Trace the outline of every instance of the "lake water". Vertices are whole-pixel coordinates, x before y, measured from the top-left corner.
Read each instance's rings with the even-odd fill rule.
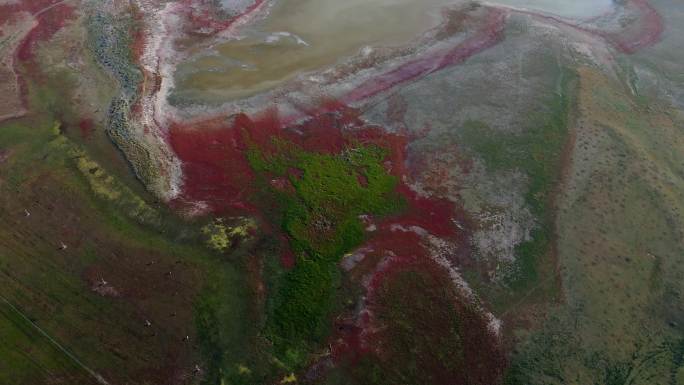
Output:
[[[175,77],[178,95],[205,102],[236,99],[252,95],[279,86],[300,73],[327,67],[369,46],[383,46],[401,44],[419,36],[424,31],[440,22],[440,10],[446,5],[460,3],[452,0],[282,0],[275,4],[268,17],[243,31],[244,39],[229,41],[216,45],[211,52],[204,52],[179,65]],[[611,0],[499,0],[494,3],[515,7],[522,7],[568,17],[584,18],[600,14],[608,10],[612,4]]]

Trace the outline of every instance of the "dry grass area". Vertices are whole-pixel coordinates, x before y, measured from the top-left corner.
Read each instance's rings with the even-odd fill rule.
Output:
[[[684,308],[680,299],[684,292],[682,259],[684,255],[684,164],[683,120],[677,113],[655,104],[640,106],[624,87],[591,68],[579,68],[580,82],[578,100],[579,118],[575,129],[576,141],[563,193],[558,201],[559,209],[557,221],[559,264],[564,287],[565,304],[554,312],[540,331],[532,335],[518,356],[518,378],[534,384],[585,384],[597,380],[606,384],[681,384],[683,346],[680,326],[684,320]]]
[[[4,368],[0,380],[18,384],[51,381],[58,383],[88,383],[93,380],[75,360],[81,361],[109,380],[123,381],[138,378],[173,383],[192,371],[192,358],[198,353],[195,343],[182,341],[186,335],[194,336],[193,301],[201,287],[200,268],[180,251],[171,250],[124,217],[113,214],[89,192],[89,185],[63,147],[54,144],[64,136],[52,137],[45,135],[47,129],[37,126],[10,125],[3,127],[0,139],[13,150],[0,169],[3,180],[0,196],[0,280],[3,295],[17,310],[4,312],[7,317],[0,318],[4,349],[13,352],[27,350]],[[21,319],[7,324],[20,313],[77,358],[72,359],[36,331],[35,327]],[[33,352],[36,346],[53,353],[41,355]],[[12,362],[34,368],[14,369]],[[33,339],[34,343],[21,342],[26,338]]]

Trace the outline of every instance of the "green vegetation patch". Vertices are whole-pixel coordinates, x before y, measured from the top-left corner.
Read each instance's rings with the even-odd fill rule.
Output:
[[[73,161],[77,169],[87,181],[93,193],[99,198],[110,203],[129,217],[136,220],[141,224],[161,229],[162,223],[162,215],[150,206],[146,202],[89,156],[88,152],[68,139],[60,132],[61,122],[55,122],[52,131],[54,138],[48,144],[50,149],[67,155]]]
[[[58,375],[75,383],[91,381],[87,375],[66,353],[62,351],[26,319],[18,309],[5,301],[4,297],[0,297],[0,356],[4,359],[0,360],[0,383],[7,384],[27,384],[34,383],[38,379],[48,382],[51,376]]]
[[[364,240],[364,227],[359,215],[386,215],[397,211],[402,207],[403,201],[395,190],[399,179],[389,174],[383,166],[388,151],[375,145],[361,145],[350,147],[338,154],[307,152],[294,144],[280,139],[273,139],[273,151],[264,151],[254,147],[249,153],[250,162],[255,171],[269,177],[281,178],[279,187],[271,189],[281,210],[281,224],[297,257],[296,266],[285,274],[273,299],[273,309],[267,324],[267,332],[276,346],[277,353],[284,359],[286,365],[295,366],[303,361],[308,342],[319,340],[326,334],[327,326],[325,320],[333,299],[333,287],[339,276],[336,265],[341,256],[358,246]]]
[[[0,142],[9,155],[0,166],[0,274],[1,295],[9,302],[0,301],[0,358],[0,383],[25,384],[52,383],[93,383],[93,378],[65,350],[112,383],[132,382],[131,373],[150,373],[149,367],[168,361],[166,340],[181,344],[185,335],[201,343],[202,354],[210,341],[223,351],[218,364],[234,368],[253,349],[250,337],[256,335],[256,330],[248,329],[246,281],[234,265],[201,247],[201,229],[149,204],[151,197],[137,194],[115,175],[110,164],[95,161],[89,147],[76,144],[65,135],[64,117],[74,120],[68,105],[57,97],[56,89],[31,85],[32,115],[0,126]],[[132,268],[137,260],[155,262],[150,268],[163,265],[174,271],[174,278],[183,282],[177,295],[152,290],[146,308],[159,337],[141,339],[139,307],[128,300],[113,300],[93,292],[85,275],[92,266],[107,272],[102,278],[114,285],[124,285],[126,278],[122,271],[137,272]],[[212,360],[198,361],[194,346],[180,363],[189,367],[191,362],[199,362],[208,374],[219,370]],[[103,324],[120,325],[104,333],[100,333]],[[195,324],[208,330],[199,329],[196,337],[193,332]],[[151,272],[150,277],[162,276],[163,271]],[[62,240],[69,249],[58,249]],[[47,333],[42,334],[31,322]]]

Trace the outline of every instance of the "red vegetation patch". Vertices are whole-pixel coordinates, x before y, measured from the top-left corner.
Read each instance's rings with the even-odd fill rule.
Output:
[[[390,384],[400,380],[413,379],[421,383],[448,384],[490,385],[499,383],[505,367],[505,358],[498,339],[491,331],[487,320],[478,307],[456,294],[447,270],[427,259],[404,259],[399,263],[394,263],[385,269],[382,280],[369,300],[368,307],[379,327],[372,330],[367,337],[373,352],[373,358],[367,360],[382,368]]]
[[[460,63],[472,56],[498,43],[504,37],[503,30],[505,25],[506,11],[494,8],[488,8],[484,21],[471,37],[451,48],[445,49],[435,54],[413,60],[372,79],[364,83],[344,96],[342,100],[347,103],[357,102],[379,94],[398,85]]]
[[[404,226],[416,226],[424,229],[431,234],[440,237],[452,237],[456,235],[455,229],[455,225],[452,219],[456,212],[453,202],[443,199],[421,197],[406,185],[402,185],[399,189],[402,194],[409,199],[408,211],[407,214],[400,218],[399,222]]]
[[[240,13],[226,18],[221,18],[222,11],[219,5],[214,2],[203,0],[183,0],[183,8],[184,16],[186,20],[184,24],[186,33],[205,36],[211,36],[228,29],[235,25],[239,21],[249,17],[260,10],[265,4],[267,0],[255,0],[249,5],[240,11]]]
[[[92,119],[86,118],[87,119],[82,119],[79,123],[79,128],[81,136],[84,139],[89,139],[91,136],[94,130],[94,124]]]
[[[137,6],[133,6],[131,12],[132,17],[135,23],[131,32],[132,43],[131,46],[131,51],[133,58],[133,62],[139,62],[142,57],[144,53],[147,39],[146,37],[144,25],[144,15]]]
[[[38,23],[31,31],[20,45],[17,51],[17,58],[21,61],[30,61],[33,57],[33,51],[37,43],[48,40],[68,22],[74,17],[75,8],[67,3],[63,3],[57,0],[28,0],[17,4],[6,7],[14,8],[13,12],[26,11],[31,13],[36,18]],[[0,14],[4,14],[4,10],[0,9]],[[12,12],[10,8],[9,12]]]
[[[74,17],[75,8],[57,0],[24,0],[16,3],[0,5],[0,25],[10,22],[21,12],[30,13],[35,19],[35,24],[19,44],[12,59],[12,69],[16,74],[17,62],[22,61],[26,67],[25,73],[35,78],[39,76],[38,66],[33,61],[33,52],[37,44],[48,40],[68,22]],[[18,97],[24,109],[28,104],[27,83],[24,77],[17,74]]]
[[[359,184],[360,185],[365,188],[368,187],[368,178],[364,175],[357,175],[357,180]]]
[[[287,117],[281,119],[276,110],[269,110],[253,118],[240,114],[228,119],[218,118],[190,124],[172,124],[170,128],[170,144],[183,163],[184,181],[183,200],[206,203],[214,214],[254,208],[250,198],[254,192],[254,175],[247,157],[251,145],[266,153],[276,150],[273,139],[281,139],[293,143],[310,152],[338,153],[347,148],[362,144],[375,144],[390,150],[386,166],[391,173],[398,176],[404,175],[405,147],[408,140],[401,135],[386,133],[379,127],[365,125],[360,119],[358,110],[347,107],[340,107],[334,111],[324,105],[322,113],[312,116],[301,124],[291,127],[286,127]],[[288,184],[280,180],[273,180],[275,187],[288,188]],[[295,178],[300,170],[289,170]]]
[[[604,36],[621,51],[629,54],[634,53],[641,49],[652,45],[659,41],[664,31],[664,27],[662,19],[660,15],[654,7],[646,0],[630,0],[626,6],[638,15],[638,20],[629,28],[624,31],[604,33]]]
[[[233,123],[217,120],[200,123],[191,129],[178,125],[172,125],[170,129],[170,144],[183,162],[184,182],[184,188],[183,195],[186,200],[203,202],[209,205],[213,212],[227,212],[249,208],[248,199],[254,176],[246,157],[247,147],[245,140],[246,131],[252,129],[255,124],[244,115],[235,116]]]
[[[0,149],[0,164],[1,164],[8,160],[11,155],[11,151],[9,150],[4,149]]]
[[[406,202],[406,207],[400,214],[383,218],[376,226],[372,218],[365,218],[366,225],[372,225],[371,238],[363,245],[370,255],[358,265],[373,272],[367,282],[367,313],[337,320],[335,333],[331,343],[333,357],[339,361],[354,362],[360,366],[369,356],[380,365],[405,365],[405,360],[414,360],[420,367],[434,374],[436,383],[455,384],[494,384],[501,374],[505,363],[498,344],[498,337],[489,331],[486,317],[479,308],[460,296],[446,269],[432,258],[429,237],[445,239],[452,248],[449,260],[458,261],[469,257],[468,231],[453,222],[467,224],[465,211],[449,200],[419,195],[405,184],[409,176],[406,151],[409,138],[404,135],[389,133],[360,119],[360,111],[333,101],[328,101],[314,109],[302,123],[289,125],[294,117],[280,117],[273,109],[251,119],[243,114],[227,119],[214,119],[186,126],[175,123],[170,129],[170,143],[182,161],[185,180],[182,199],[189,202],[203,202],[216,214],[243,214],[247,209],[253,214],[265,216],[261,211],[269,205],[253,201],[260,188],[248,158],[251,149],[257,148],[261,153],[277,152],[279,143],[293,143],[310,152],[340,153],[351,147],[373,144],[387,149],[386,170],[403,181],[396,189]],[[441,338],[448,335],[459,343],[443,349],[457,349],[461,357],[456,362],[437,363],[428,348],[414,357],[400,354],[404,348],[397,338],[419,338],[419,342],[428,345],[438,345]],[[396,295],[396,281],[405,271],[427,278],[431,284],[421,286],[415,293],[416,301],[402,302]],[[408,311],[415,330],[405,335],[385,316],[396,303],[412,308]],[[280,235],[283,247],[280,257],[282,265],[289,268],[295,265],[295,257],[287,246],[287,237]],[[278,190],[293,188],[286,177],[267,181]],[[453,319],[462,327],[454,333],[446,323]],[[297,178],[302,170],[288,169],[289,178]],[[443,290],[448,296],[435,297],[436,290]],[[419,303],[424,300],[427,308]],[[425,310],[424,318],[418,317]]]
[[[284,268],[289,269],[294,267],[296,263],[296,256],[288,245],[288,241],[286,237],[282,236],[281,239],[281,244],[283,245],[280,257],[281,264]]]
[[[499,338],[490,328],[489,319],[478,306],[455,286],[447,268],[432,259],[426,237],[433,231],[450,231],[441,224],[424,228],[411,225],[413,214],[385,224],[364,248],[367,255],[351,273],[358,276],[354,270],[371,270],[363,280],[367,289],[363,312],[355,316],[337,317],[335,327],[336,332],[331,342],[332,354],[335,360],[349,366],[352,373],[362,383],[373,383],[365,376],[380,369],[385,377],[385,383],[402,383],[469,384],[493,385],[499,383],[507,363]],[[466,243],[455,245],[455,252],[469,252]],[[447,237],[458,242],[458,236],[452,232]],[[417,213],[421,208],[411,208]]]
[[[604,39],[618,50],[624,53],[631,54],[657,43],[661,38],[664,31],[664,24],[661,16],[655,8],[650,4],[648,0],[628,0],[624,5],[625,10],[637,19],[625,25],[620,24],[621,28],[617,30],[603,30],[596,28],[583,26],[554,16],[539,14],[529,11],[516,11],[521,13],[528,14],[541,19],[573,28],[586,33],[600,37]]]

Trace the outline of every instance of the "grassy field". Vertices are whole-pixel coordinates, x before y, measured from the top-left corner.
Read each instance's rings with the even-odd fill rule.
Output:
[[[578,102],[581,115],[576,127],[577,139],[571,165],[559,204],[557,223],[559,260],[564,289],[565,304],[553,310],[541,329],[526,338],[514,358],[514,365],[509,378],[511,384],[582,384],[591,383],[612,385],[641,384],[679,385],[683,383],[681,322],[684,312],[680,299],[683,292],[682,269],[684,218],[682,130],[684,126],[681,116],[655,103],[648,105],[639,104],[629,96],[629,91],[592,70],[581,67]]]
[[[273,310],[268,316],[267,334],[274,343],[277,354],[288,367],[297,367],[305,360],[313,342],[321,342],[329,332],[329,314],[335,301],[335,285],[341,280],[337,265],[343,255],[361,244],[365,237],[363,225],[359,215],[384,215],[400,210],[403,201],[394,190],[399,179],[388,174],[382,164],[387,155],[385,149],[372,145],[349,148],[339,154],[324,154],[306,151],[287,141],[276,141],[273,153],[255,148],[250,155],[250,162],[256,171],[270,177],[282,177],[290,188],[272,189],[274,198],[278,204],[281,229],[289,236],[289,245],[297,257],[296,265],[279,279],[272,302]]]
[[[0,345],[0,356],[4,357],[0,365],[0,382],[10,384],[32,384],[45,379],[54,378],[75,383],[86,383],[93,382],[93,378],[73,359],[39,329],[14,306],[3,298],[0,301],[0,334],[2,338]]]
[[[203,367],[202,374],[193,374],[194,367],[203,355],[211,355],[211,347],[217,345],[224,351],[250,353],[246,345],[251,334],[245,328],[248,296],[246,280],[236,272],[239,259],[231,262],[204,246],[200,229],[201,225],[184,222],[157,206],[151,197],[136,193],[135,181],[113,177],[122,172],[117,163],[100,164],[89,153],[89,148],[69,139],[54,112],[62,108],[37,88],[33,100],[37,110],[32,116],[0,126],[0,139],[4,161],[0,165],[0,292],[3,299],[0,304],[0,351],[3,358],[0,382],[16,384],[57,383],[96,383],[99,375],[111,383],[166,383],[194,376],[210,378],[222,367],[237,368],[243,357],[225,355],[216,369]],[[220,339],[208,341],[206,335],[196,334],[197,327],[209,330],[221,329]]]

